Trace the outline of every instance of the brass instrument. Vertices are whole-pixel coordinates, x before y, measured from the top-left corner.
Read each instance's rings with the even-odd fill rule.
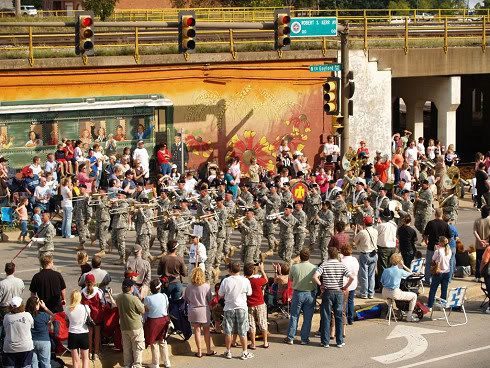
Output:
[[[180,213],[172,212],[169,210],[165,210],[163,214],[155,216],[149,219],[149,221],[154,222],[162,222],[167,221],[171,218],[173,218],[179,215],[180,215]]]
[[[447,169],[446,173],[442,179],[443,181],[442,185],[445,190],[449,190],[453,189],[457,186],[460,185],[460,172],[459,168],[455,166],[452,166]]]
[[[359,167],[359,163],[357,161],[357,154],[355,150],[351,147],[349,147],[349,148],[345,154],[343,155],[341,163],[342,164],[342,168],[347,171],[352,170],[356,173]]]
[[[452,197],[456,196],[454,195],[456,194],[451,194],[447,196],[440,202],[439,207],[442,208],[447,201],[448,200]]]
[[[400,218],[399,212],[402,208],[402,203],[397,200],[390,200],[388,204],[388,206],[389,210],[393,212],[395,218]]]
[[[361,205],[355,205],[351,203],[347,203],[347,207],[348,211],[351,215],[352,216],[358,214],[360,210]]]
[[[184,223],[179,224],[179,227],[184,226],[190,225],[197,222],[200,222],[207,219],[214,218],[217,220],[217,213],[215,212],[212,213],[203,215],[192,218],[183,222]]]
[[[90,198],[88,197],[90,196],[74,196],[76,197],[72,197],[72,201],[74,202],[78,201],[82,201]]]
[[[130,212],[131,210],[131,208],[129,207],[115,207],[117,208],[113,208],[109,209],[109,214],[114,215],[126,214]]]
[[[227,225],[233,229],[237,229],[241,223],[245,220],[246,216],[242,216],[238,217],[232,217],[228,219],[228,221]]]
[[[284,212],[277,212],[279,213],[274,213],[267,216],[266,215],[266,220],[271,221],[278,219],[284,216]]]

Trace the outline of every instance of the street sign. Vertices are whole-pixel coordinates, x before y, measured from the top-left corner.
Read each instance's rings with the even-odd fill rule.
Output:
[[[311,72],[337,72],[342,70],[342,68],[341,64],[323,64],[321,65],[313,65],[309,66],[310,73]]]
[[[290,37],[333,37],[337,36],[337,17],[302,17],[300,18],[291,18],[291,30]]]

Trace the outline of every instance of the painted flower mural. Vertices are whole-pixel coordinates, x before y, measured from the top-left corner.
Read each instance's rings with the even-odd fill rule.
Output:
[[[189,152],[197,156],[201,156],[206,159],[210,157],[213,151],[212,145],[211,141],[207,141],[202,138],[202,132],[197,132],[189,133],[185,135],[185,142],[188,146]]]
[[[259,165],[269,170],[275,170],[275,160],[276,150],[275,146],[271,144],[265,136],[262,136],[258,141],[256,138],[256,132],[251,130],[245,130],[241,138],[237,133],[232,137],[228,144],[229,151],[228,152],[228,157],[236,156],[241,158],[242,169],[248,170],[251,158],[255,157]]]

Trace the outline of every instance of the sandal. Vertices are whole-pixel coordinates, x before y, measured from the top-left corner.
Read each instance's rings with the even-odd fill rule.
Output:
[[[212,352],[208,353],[206,353],[206,356],[213,356],[217,355],[217,352],[213,350]]]
[[[194,355],[194,356],[198,358],[202,358],[204,356],[201,354],[196,352]]]
[[[256,350],[256,346],[249,345],[248,348],[250,350]]]
[[[261,347],[265,349],[268,349],[270,345],[269,346],[269,342],[266,346],[266,344],[263,344]]]

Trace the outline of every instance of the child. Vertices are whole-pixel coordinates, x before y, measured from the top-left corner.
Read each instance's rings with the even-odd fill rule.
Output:
[[[263,287],[268,283],[268,279],[264,269],[264,265],[261,261],[257,267],[251,263],[245,264],[244,269],[244,275],[250,282],[252,290],[252,294],[246,298],[249,312],[249,331],[251,339],[250,338],[251,343],[248,349],[255,350],[256,348],[255,342],[256,338],[256,325],[262,334],[264,341],[263,348],[268,348],[269,346],[267,339],[268,335],[267,322],[267,308],[264,299]]]
[[[33,162],[29,167],[32,171],[34,175],[36,175],[40,176],[42,172],[41,162],[40,157],[36,156],[34,157],[33,158]]]
[[[66,145],[64,148],[65,154],[65,158],[67,162],[67,173],[70,174],[73,172],[73,166],[76,162],[74,158],[74,151],[73,142],[72,140],[68,140],[66,141]]]
[[[290,266],[290,264],[285,262],[281,264],[274,264],[273,262],[273,266],[275,270],[275,275],[274,282],[277,286],[277,295],[279,299],[282,295],[284,291],[288,286]]]
[[[131,160],[131,151],[129,147],[125,147],[123,150],[122,159],[125,159],[126,161],[126,163],[130,164]]]
[[[32,220],[34,227],[34,234],[37,234],[42,223],[40,213],[41,215],[41,208],[39,207],[35,207],[33,213]]]
[[[62,177],[69,171],[68,168],[68,163],[66,159],[66,154],[64,149],[63,148],[63,144],[57,144],[57,149],[54,154],[54,157],[57,163]]]
[[[92,268],[88,262],[88,255],[86,251],[78,251],[77,254],[77,262],[80,267],[81,271],[81,275],[91,271],[93,269]]]
[[[199,241],[199,237],[196,235],[192,235],[192,243],[190,247],[189,254],[189,274],[196,267],[200,267],[205,272],[205,263],[207,259],[206,250],[205,246]]]
[[[21,231],[20,234],[18,238],[18,242],[20,242],[22,237],[22,242],[26,241],[28,222],[28,211],[27,213],[28,198],[25,197],[20,200],[18,207],[15,210],[15,211],[19,217],[21,227]]]

